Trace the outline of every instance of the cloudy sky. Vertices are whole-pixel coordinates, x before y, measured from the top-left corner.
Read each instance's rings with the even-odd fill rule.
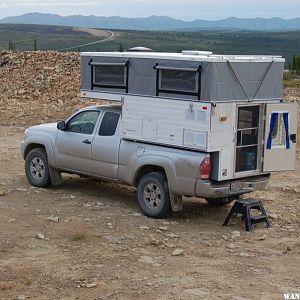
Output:
[[[110,16],[115,15],[129,17],[142,17],[152,15],[164,15],[186,20],[201,19],[215,20],[231,16],[242,17],[276,17],[291,18],[300,17],[300,0],[253,0],[249,1],[243,0],[133,0],[129,1],[125,0],[0,0],[0,18],[18,15],[30,12],[54,13],[62,15],[67,15],[78,14],[87,15]]]

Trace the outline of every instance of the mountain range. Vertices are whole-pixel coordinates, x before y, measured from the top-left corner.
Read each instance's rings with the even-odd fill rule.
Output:
[[[30,13],[19,16],[9,17],[0,19],[0,23],[27,24],[55,25],[98,28],[111,29],[144,30],[157,30],[161,31],[168,30],[198,31],[203,30],[247,30],[268,31],[281,30],[283,31],[300,29],[300,18],[288,19],[283,19],[278,17],[269,19],[261,18],[241,18],[231,17],[216,21],[201,20],[199,19],[192,21],[185,21],[165,16],[152,16],[141,18],[128,18],[116,16],[107,17],[99,16],[84,16],[80,15],[66,16],[62,16],[54,14]]]

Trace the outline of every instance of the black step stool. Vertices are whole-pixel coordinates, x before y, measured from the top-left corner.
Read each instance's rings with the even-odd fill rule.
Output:
[[[242,200],[237,200],[234,204],[229,213],[223,224],[223,227],[227,225],[230,219],[233,214],[240,214],[244,217],[242,218],[245,222],[246,231],[251,231],[252,225],[259,223],[266,223],[267,227],[271,227],[271,225],[268,218],[265,210],[262,204],[262,202],[254,199],[246,199]],[[251,216],[251,209],[259,210],[262,214],[258,216]]]

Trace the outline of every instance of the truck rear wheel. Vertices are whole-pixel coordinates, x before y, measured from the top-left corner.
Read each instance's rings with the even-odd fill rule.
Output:
[[[51,183],[50,175],[47,156],[46,151],[42,148],[33,148],[27,155],[25,161],[25,170],[26,176],[29,182],[32,186],[39,187],[46,187],[50,185]]]
[[[140,180],[137,187],[138,202],[141,209],[145,215],[149,217],[158,219],[163,218],[167,218],[172,212],[169,193],[167,181],[165,175],[160,172],[152,172],[144,175]]]

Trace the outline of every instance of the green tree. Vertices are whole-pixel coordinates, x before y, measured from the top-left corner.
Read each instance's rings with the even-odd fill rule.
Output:
[[[38,49],[37,44],[37,40],[34,40],[33,47],[33,51],[37,51],[37,47]]]
[[[298,75],[300,75],[300,56],[298,55],[296,55],[295,58],[295,73]]]
[[[8,50],[10,50],[14,51],[16,48],[16,46],[14,42],[10,41],[9,40],[8,46]]]
[[[296,69],[296,56],[294,53],[292,63],[292,73],[295,73]]]

